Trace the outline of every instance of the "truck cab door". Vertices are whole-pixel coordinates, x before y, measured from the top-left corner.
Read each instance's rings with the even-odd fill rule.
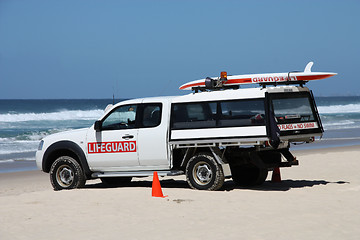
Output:
[[[114,109],[101,120],[96,122],[93,128],[89,129],[87,140],[87,155],[90,168],[97,171],[116,171],[134,169],[139,168],[138,153],[138,144],[137,142],[138,136],[137,117],[138,105],[136,104],[126,104],[118,107]]]
[[[138,148],[139,163],[142,169],[147,170],[166,170],[170,169],[168,142],[169,111],[169,107],[167,101],[159,102],[153,102],[155,101],[147,102],[146,101],[141,104],[140,119],[138,137],[138,142],[139,150]]]

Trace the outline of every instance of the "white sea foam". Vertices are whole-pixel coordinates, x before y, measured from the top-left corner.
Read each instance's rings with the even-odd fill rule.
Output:
[[[323,141],[331,141],[346,140],[360,140],[360,137],[341,137],[337,138],[333,137],[334,138],[325,138],[320,140]]]
[[[13,143],[15,142],[23,144],[34,142],[37,142],[46,136],[52,134],[65,131],[71,130],[73,128],[53,128],[55,129],[51,129],[44,131],[31,131],[23,133],[18,134],[20,135],[9,137],[0,137],[0,144],[5,143]]]
[[[0,159],[0,163],[12,163],[18,161],[35,161],[35,156],[33,157],[21,157],[9,159],[3,160],[4,159]]]
[[[39,141],[10,141],[8,142],[4,142],[0,143],[0,154],[9,154],[20,153],[36,151],[39,143]]]
[[[358,129],[358,126],[356,125],[340,125],[342,124],[334,125],[329,125],[331,126],[324,124],[324,130],[340,130],[344,129],[342,130],[349,129]]]
[[[325,122],[324,120],[323,124],[327,126],[339,126],[337,125],[344,126],[350,126],[354,124],[355,124],[355,122],[351,120],[341,120],[343,121],[334,122],[330,121],[332,122]]]
[[[104,110],[91,110],[87,111],[77,110],[64,110],[64,111],[45,113],[17,113],[19,114],[14,113],[0,114],[0,122],[15,122],[36,121],[55,121],[78,120],[96,120],[104,114]]]
[[[46,136],[55,133],[63,131],[70,130],[70,128],[67,128],[63,129],[53,129],[46,131],[38,131],[25,133],[17,136],[0,138],[0,154],[13,154],[36,151],[40,140]]]
[[[349,113],[360,113],[360,104],[349,104],[345,105],[338,105],[322,106],[318,106],[318,110],[320,114],[330,114]]]
[[[0,163],[8,163],[16,161],[12,159],[1,160],[0,158]]]
[[[344,120],[342,121],[334,122],[330,122],[324,121],[323,124],[325,130],[335,130],[346,129],[359,128],[358,124],[356,122],[348,120]]]

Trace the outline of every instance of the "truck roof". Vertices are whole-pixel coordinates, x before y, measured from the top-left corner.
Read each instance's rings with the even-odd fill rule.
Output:
[[[274,93],[277,92],[297,92],[310,91],[307,87],[298,86],[289,86],[285,86],[263,87],[253,88],[231,89],[215,91],[206,91],[202,92],[194,93],[178,96],[168,96],[152,97],[132,99],[123,101],[116,104],[133,104],[141,102],[145,103],[158,102],[164,102],[164,101],[176,103],[183,102],[189,102],[212,101],[222,100],[245,99],[249,99],[264,98],[266,92]]]

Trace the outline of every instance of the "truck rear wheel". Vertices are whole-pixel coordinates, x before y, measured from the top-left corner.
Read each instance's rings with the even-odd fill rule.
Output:
[[[186,167],[186,178],[188,183],[191,188],[201,190],[217,190],[221,188],[224,182],[224,176],[223,171],[220,165],[216,161],[213,156],[207,153],[198,153],[189,160]]]
[[[86,181],[83,171],[80,165],[76,160],[71,157],[67,156],[62,156],[55,160],[55,161],[52,165],[50,171],[50,177],[51,183],[54,189],[55,190],[72,189],[76,188],[80,188],[84,186]]]
[[[238,166],[232,166],[231,168],[232,178],[235,183],[240,186],[252,186],[261,185],[266,179],[268,174],[268,170],[265,168],[260,168],[254,165],[250,164],[246,165]]]

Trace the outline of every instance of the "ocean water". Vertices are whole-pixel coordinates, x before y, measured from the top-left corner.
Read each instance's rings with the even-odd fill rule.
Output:
[[[322,138],[311,144],[306,144],[298,146],[293,146],[293,149],[301,149],[320,148],[344,146],[360,145],[360,96],[348,96],[346,97],[316,97],[316,103],[325,132]]]
[[[18,170],[31,170],[36,169],[35,161],[35,152],[38,146],[39,142],[44,136],[58,132],[85,127],[89,127],[100,117],[104,114],[104,110],[107,105],[113,103],[113,99],[91,99],[81,100],[67,99],[65,100],[0,100],[0,172],[4,172]]]
[[[0,172],[5,172],[14,167],[20,170],[36,169],[34,161],[35,159],[35,153],[39,142],[44,136],[61,131],[86,127],[90,127],[97,119],[103,115],[105,107],[113,102],[112,99],[102,99],[74,100],[69,99],[65,100],[0,100]],[[299,149],[311,146],[316,147],[343,146],[360,144],[360,97],[318,97],[316,100],[321,119],[325,130],[324,137],[315,144],[306,144],[303,146],[294,146]]]

